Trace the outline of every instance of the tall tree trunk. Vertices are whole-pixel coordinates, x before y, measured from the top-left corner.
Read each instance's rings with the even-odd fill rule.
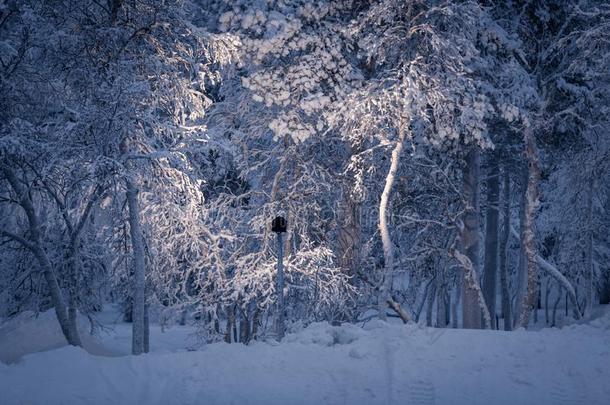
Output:
[[[68,294],[68,326],[72,337],[73,335],[79,346],[83,346],[78,332],[77,319],[77,287],[78,289],[77,275],[80,269],[80,259],[77,255],[77,247],[73,244],[71,244],[68,254],[67,262],[67,271],[68,275],[67,278],[69,282],[67,296]]]
[[[277,311],[276,330],[278,341],[283,338],[286,330],[285,327],[285,314],[286,310],[285,303],[285,285],[283,263],[283,253],[284,247],[283,243],[282,232],[277,232],[277,243],[278,257],[276,281]]]
[[[599,304],[603,305],[610,304],[610,274],[607,274],[603,280],[602,279],[602,284],[600,289],[599,300]]]
[[[68,308],[68,318],[70,334],[75,346],[82,346],[82,343],[78,329],[77,309],[76,294],[71,292],[70,296]]]
[[[465,161],[466,164],[463,170],[463,181],[462,196],[467,206],[464,214],[462,217],[462,224],[459,238],[462,255],[469,259],[470,264],[468,266],[465,261],[460,260],[466,272],[463,285],[462,300],[463,327],[473,329],[481,329],[481,314],[479,294],[477,290],[478,284],[479,244],[479,205],[478,186],[480,163],[480,155],[478,150],[475,146],[468,154]],[[458,256],[458,259],[463,257]]]
[[[487,198],[486,221],[485,246],[485,253],[483,274],[484,280],[483,287],[483,291],[488,308],[491,315],[491,323],[492,329],[496,328],[495,322],[496,304],[496,293],[498,262],[499,204],[499,171],[498,158],[495,154],[491,159],[487,182]]]
[[[224,341],[227,343],[231,343],[234,341],[233,336],[233,331],[235,323],[235,310],[234,305],[233,305],[226,307],[227,319]]]
[[[504,320],[504,330],[508,331],[512,329],[512,314],[511,299],[508,281],[508,245],[510,233],[510,174],[507,166],[505,166],[503,176],[503,225],[500,243],[500,269],[501,287],[502,299],[501,303],[502,307],[502,312]]]
[[[545,289],[545,324],[549,325],[549,298],[551,291],[551,280],[550,278],[546,278]]]
[[[103,193],[104,188],[99,185],[95,187],[88,199],[83,212],[79,220],[73,224],[70,213],[65,203],[41,174],[34,170],[38,181],[40,181],[47,192],[55,201],[60,210],[68,231],[69,239],[69,247],[66,261],[68,269],[67,271],[68,277],[68,318],[70,333],[74,342],[81,347],[81,342],[78,330],[77,320],[78,298],[78,275],[81,271],[81,263],[79,254],[80,242],[80,235],[86,224],[95,202]]]
[[[139,191],[131,179],[126,179],[126,194],[129,213],[128,219],[129,221],[134,263],[133,299],[132,314],[132,353],[137,356],[145,351],[144,343],[145,337],[145,256],[143,242],[143,237],[139,215],[140,213],[138,201],[138,195]]]
[[[380,319],[386,320],[386,312],[391,295],[394,265],[394,251],[389,228],[388,221],[389,216],[388,209],[392,189],[398,168],[404,143],[405,135],[402,123],[398,128],[398,132],[399,136],[391,156],[390,168],[386,177],[385,184],[380,200],[379,211],[379,228],[382,241],[384,256],[384,265],[383,278],[379,293],[378,309]]]
[[[258,336],[258,329],[260,324],[260,320],[261,312],[257,305],[252,316],[251,339],[257,340]]]
[[[525,228],[525,217],[527,193],[528,173],[527,167],[523,167],[521,174],[522,180],[522,189],[519,212],[519,227],[520,233],[518,237],[520,245],[519,254],[519,260],[517,268],[517,274],[515,298],[513,313],[515,315],[513,321],[513,327],[518,327],[519,319],[523,306],[524,298],[526,295],[527,284],[526,277],[526,259],[523,232]]]
[[[358,268],[360,245],[360,219],[358,215],[358,205],[351,197],[347,185],[343,191],[340,205],[338,210],[340,219],[338,237],[338,261],[341,268],[350,276],[357,274]]]
[[[538,204],[538,184],[540,176],[540,171],[538,154],[532,129],[526,127],[525,134],[525,154],[528,164],[528,178],[526,190],[526,194],[524,218],[524,226],[522,230],[522,243],[525,255],[527,268],[527,289],[524,298],[520,315],[519,322],[520,326],[527,327],[530,314],[536,303],[537,293],[538,274],[537,269],[538,265],[536,256],[534,227],[535,215]]]
[[[77,313],[78,315],[77,306],[78,275],[80,272],[80,258],[78,254],[79,250],[78,248],[79,240],[78,234],[72,237],[69,255],[69,275],[70,283],[68,309],[68,316],[70,332],[79,346],[82,346],[78,330]]]
[[[437,290],[437,307],[436,326],[444,328],[448,325],[449,321],[448,302],[447,285],[444,279],[439,284]]]
[[[555,327],[556,325],[556,317],[557,309],[561,299],[562,295],[562,290],[560,285],[558,285],[558,290],[556,299],[553,306],[552,319],[551,327]],[[566,303],[567,301],[567,296],[566,298]]]
[[[459,327],[458,312],[459,303],[461,302],[461,295],[463,288],[462,286],[464,277],[463,273],[459,274],[458,284],[452,293],[452,297],[451,304],[451,320],[452,328],[456,329]]]
[[[586,280],[586,303],[585,312],[590,315],[593,306],[595,293],[594,286],[595,271],[593,261],[593,229],[595,225],[593,222],[593,206],[594,180],[592,172],[589,176],[587,185],[586,204],[586,219],[585,248],[585,254],[586,258],[585,262]]]
[[[431,289],[428,295],[427,300],[426,324],[428,327],[432,327],[433,312],[434,304],[436,298],[437,284],[437,278],[434,278],[432,282]]]
[[[249,342],[250,338],[250,320],[247,313],[240,307],[239,306],[240,316],[240,342],[245,344]]]
[[[0,230],[0,234],[8,237],[18,242],[31,251],[39,264],[44,278],[50,293],[51,299],[61,330],[69,344],[75,346],[80,346],[81,344],[77,329],[70,327],[70,322],[66,302],[53,268],[51,263],[42,245],[39,228],[39,220],[28,192],[19,181],[12,169],[4,164],[0,163],[0,170],[3,174],[17,195],[19,204],[25,212],[28,222],[29,240],[22,238],[7,231]]]
[[[150,334],[149,309],[149,305],[147,304],[145,305],[144,316],[144,330],[143,349],[144,353],[148,353],[150,350]]]
[[[426,304],[431,285],[434,280],[434,276],[433,278],[429,280],[425,286],[421,301],[420,301],[419,305],[417,305],[414,319],[416,323],[418,323],[425,304]]]

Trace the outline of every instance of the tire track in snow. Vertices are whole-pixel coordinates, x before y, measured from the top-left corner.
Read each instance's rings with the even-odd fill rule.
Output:
[[[593,403],[586,397],[586,393],[573,387],[567,388],[566,385],[554,379],[551,389],[549,393],[549,398],[551,398],[553,404],[562,405],[585,405]],[[586,387],[586,385],[582,385],[581,388]]]
[[[394,360],[392,351],[388,342],[385,338],[382,341],[383,358],[384,358],[385,371],[387,391],[387,404],[393,404],[393,397],[394,375]]]
[[[428,380],[419,379],[409,382],[408,387],[408,396],[407,403],[415,405],[432,405],[436,403],[436,395],[435,388],[431,381]]]

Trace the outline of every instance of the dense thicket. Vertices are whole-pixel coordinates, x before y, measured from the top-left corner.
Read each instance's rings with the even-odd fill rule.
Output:
[[[353,322],[373,314],[417,322],[423,315],[430,326],[511,328],[528,325],[533,308],[546,308],[547,324],[554,324],[559,303],[576,318],[589,314],[593,304],[610,300],[609,229],[609,57],[610,7],[602,1],[517,1],[507,2],[423,0],[337,1],[274,0],[264,1],[181,0],[35,1],[3,0],[0,9],[0,316],[53,308],[69,343],[80,345],[75,320],[79,311],[92,319],[105,301],[120,301],[134,326],[133,353],[147,352],[149,311],[164,321],[194,319],[206,338],[245,342],[274,332],[280,309],[290,327],[314,321]],[[285,291],[275,291],[277,246],[269,225],[276,214],[286,216],[289,225],[284,241]],[[285,307],[276,306],[278,294],[284,297]]]

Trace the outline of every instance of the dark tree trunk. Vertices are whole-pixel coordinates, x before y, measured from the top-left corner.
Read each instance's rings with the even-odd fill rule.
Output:
[[[508,282],[508,259],[507,252],[510,233],[510,175],[507,167],[504,167],[503,190],[503,226],[500,244],[500,269],[501,287],[502,299],[501,303],[502,307],[502,313],[504,320],[504,330],[512,330],[512,315],[511,300]]]
[[[144,353],[148,353],[150,350],[150,333],[149,312],[149,306],[145,304],[144,315],[144,328],[143,349]]]
[[[468,154],[466,158],[466,164],[463,170],[463,183],[462,196],[465,202],[468,206],[465,213],[462,217],[462,227],[460,231],[460,241],[462,254],[468,258],[471,264],[471,269],[465,268],[465,271],[471,271],[473,274],[464,278],[462,297],[463,327],[471,329],[481,329],[482,325],[481,318],[481,307],[480,298],[477,289],[479,260],[479,201],[478,186],[480,159],[479,151],[475,147]]]
[[[227,321],[225,333],[225,339],[224,339],[226,343],[231,343],[236,340],[233,336],[234,329],[235,323],[235,317],[234,306],[232,305],[226,308],[227,317]]]
[[[485,246],[485,252],[483,272],[484,281],[483,284],[483,292],[491,317],[492,329],[496,328],[495,322],[496,304],[496,293],[498,262],[498,235],[499,231],[498,227],[499,221],[499,166],[497,160],[497,156],[493,156],[490,163],[490,167],[487,180],[487,198],[486,221]]]
[[[250,321],[248,317],[246,312],[240,308],[240,342],[243,343],[248,343],[250,339]]]
[[[599,297],[599,303],[603,305],[610,304],[610,274],[608,275],[607,275],[603,282],[601,286]]]
[[[258,337],[258,331],[260,324],[260,318],[261,312],[260,310],[257,306],[255,309],[252,317],[251,338],[256,340]]]
[[[428,327],[432,327],[432,321],[433,309],[436,296],[437,284],[437,278],[433,279],[430,292],[428,294],[427,301],[426,324]]]

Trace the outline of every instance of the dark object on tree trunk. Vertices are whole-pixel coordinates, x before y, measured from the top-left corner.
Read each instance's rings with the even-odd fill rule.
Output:
[[[285,233],[287,229],[287,222],[285,218],[280,216],[278,216],[272,220],[272,231],[276,233]]]

